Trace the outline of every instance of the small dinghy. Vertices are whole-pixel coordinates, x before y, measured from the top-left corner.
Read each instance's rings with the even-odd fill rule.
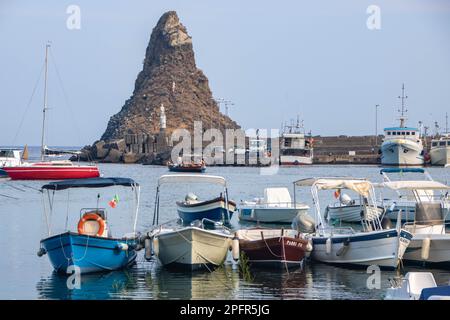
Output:
[[[385,300],[450,300],[450,286],[437,286],[433,274],[429,272],[408,272],[404,278],[398,278],[390,279],[391,287],[387,289]]]
[[[246,256],[250,265],[255,266],[283,268],[300,266],[304,257],[312,251],[312,246],[308,240],[304,239],[301,233],[291,229],[276,229],[256,228],[237,230],[236,235],[239,240],[239,248]]]
[[[168,167],[169,171],[174,172],[184,172],[197,173],[201,173],[205,172],[206,168],[206,166],[204,162],[196,164],[197,163],[193,163],[185,164],[187,163],[178,164],[168,163]]]
[[[73,273],[74,269],[78,268],[80,273],[86,273],[117,270],[128,266],[134,263],[139,247],[136,229],[139,201],[139,185],[131,179],[125,178],[97,178],[93,179],[69,180],[58,182],[51,182],[42,187],[43,197],[48,199],[49,207],[44,206],[45,219],[48,229],[48,237],[41,240],[38,256],[47,254],[51,263],[56,271],[60,273]],[[109,227],[107,209],[98,207],[92,208],[84,208],[80,210],[80,216],[76,231],[71,231],[68,226],[70,201],[68,199],[65,232],[52,235],[52,225],[49,219],[53,216],[55,192],[77,188],[103,188],[117,186],[131,188],[134,195],[134,232],[119,238],[113,237]],[[108,203],[112,208],[116,207],[118,201],[116,197]],[[100,199],[100,194],[96,195],[98,205]]]

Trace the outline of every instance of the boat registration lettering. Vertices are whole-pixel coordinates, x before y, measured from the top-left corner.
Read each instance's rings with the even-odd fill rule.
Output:
[[[286,245],[291,246],[297,247],[301,247],[302,245],[302,243],[290,240],[287,240],[286,243]]]

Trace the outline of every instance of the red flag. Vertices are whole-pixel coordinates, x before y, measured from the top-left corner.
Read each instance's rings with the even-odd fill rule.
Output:
[[[335,191],[334,194],[335,198],[339,198],[340,196],[340,190],[339,189]]]

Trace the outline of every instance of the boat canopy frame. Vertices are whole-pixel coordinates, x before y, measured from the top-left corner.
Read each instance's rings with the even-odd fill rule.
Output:
[[[211,175],[197,174],[169,174],[165,175],[162,175],[158,180],[156,191],[154,207],[154,212],[153,216],[152,225],[155,226],[159,225],[159,220],[160,212],[159,208],[160,202],[160,191],[161,187],[165,184],[178,183],[206,183],[219,185],[223,187],[224,191],[225,205],[227,209],[227,220],[230,221],[230,214],[228,205],[229,201],[228,191],[226,179],[224,177]]]
[[[367,199],[368,206],[377,209],[375,192],[373,184],[367,178],[339,177],[321,177],[319,178],[311,178],[301,179],[293,182],[294,190],[294,201],[296,204],[296,187],[305,187],[310,186],[313,199],[313,203],[315,207],[316,224],[315,228],[320,234],[324,234],[329,228],[324,222],[321,215],[321,210],[319,196],[319,190],[347,189],[356,192],[361,196]],[[376,218],[370,221],[361,220],[364,231],[383,230],[380,216],[377,216]]]
[[[136,236],[137,222],[139,214],[140,198],[140,185],[132,179],[119,177],[98,177],[100,178],[79,179],[75,179],[49,182],[41,187],[42,199],[42,204],[44,209],[44,213],[48,236],[51,236],[52,232],[52,227],[51,220],[53,213],[53,207],[56,192],[59,191],[67,190],[67,208],[65,224],[65,230],[68,230],[69,205],[70,195],[70,190],[76,188],[104,188],[118,186],[129,188],[132,190],[134,197],[134,217],[133,232]],[[46,204],[45,206],[47,196],[48,210]]]

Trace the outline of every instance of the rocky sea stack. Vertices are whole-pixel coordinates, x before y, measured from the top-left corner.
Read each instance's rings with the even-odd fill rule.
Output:
[[[128,144],[135,142],[139,144],[145,143],[149,144],[162,143],[155,138],[161,134],[160,126],[161,106],[165,108],[166,122],[165,136],[169,136],[174,129],[181,128],[193,130],[194,121],[203,121],[203,128],[239,128],[238,124],[225,115],[221,113],[209,87],[208,80],[201,70],[196,67],[192,41],[186,29],[181,23],[175,11],[169,11],[162,15],[152,32],[146,52],[142,70],[137,77],[133,94],[125,103],[121,110],[110,118],[106,130],[99,141],[95,142],[93,146],[85,149],[89,153],[91,158],[107,162],[135,162],[148,157],[148,152],[155,153],[155,148],[150,146],[132,150]],[[136,135],[136,141],[127,141],[127,136]],[[125,153],[133,153],[133,156],[126,157]]]

